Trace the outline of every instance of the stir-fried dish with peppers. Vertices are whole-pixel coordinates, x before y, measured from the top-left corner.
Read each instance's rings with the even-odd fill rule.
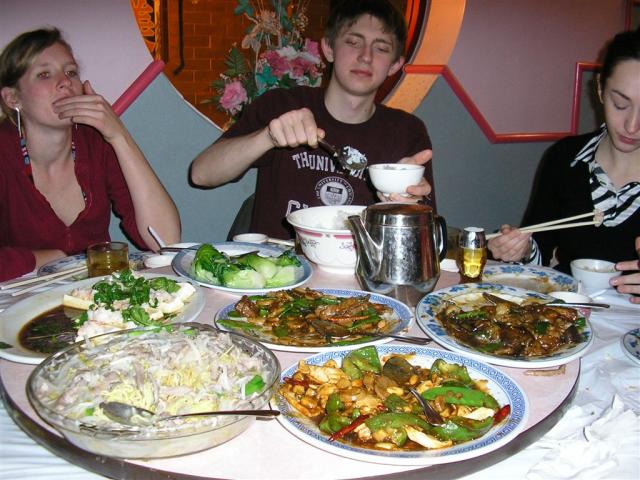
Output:
[[[474,380],[463,365],[449,363],[439,358],[428,368],[410,364],[412,355],[392,355],[380,358],[374,345],[351,351],[338,366],[335,360],[330,360],[323,365],[312,365],[301,361],[292,377],[285,378],[278,391],[293,408],[316,423],[320,431],[328,435],[330,441],[340,441],[360,447],[379,450],[408,451],[444,448],[481,437],[510,415],[510,405],[500,405],[487,389],[487,380]],[[430,423],[421,406],[411,392],[412,387],[441,417],[442,422]]]
[[[481,300],[471,306],[454,303],[448,304],[436,315],[449,334],[465,344],[479,351],[498,356],[519,357],[537,357],[551,354],[561,349],[584,341],[582,331],[586,324],[586,320],[578,310],[571,308],[545,305],[541,303],[518,304],[494,295],[484,293]]]
[[[369,295],[349,297],[341,297],[306,288],[277,291],[262,295],[244,295],[225,319],[218,319],[217,323],[229,329],[242,332],[257,339],[280,345],[303,346],[323,346],[345,344],[370,340],[367,335],[389,333],[400,321],[392,308],[383,304],[371,302]]]

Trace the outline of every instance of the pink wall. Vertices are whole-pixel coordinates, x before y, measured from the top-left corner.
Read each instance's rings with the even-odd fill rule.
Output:
[[[467,0],[464,18],[459,38],[449,63],[449,68],[496,134],[517,133],[566,132],[570,131],[575,62],[594,62],[605,41],[624,28],[626,0]]]
[[[74,50],[76,58],[80,64],[82,78],[90,80],[96,90],[111,102],[115,102],[153,60],[142,40],[132,12],[129,0],[2,0],[0,18],[0,49],[19,33],[45,26],[55,26],[61,29]]]

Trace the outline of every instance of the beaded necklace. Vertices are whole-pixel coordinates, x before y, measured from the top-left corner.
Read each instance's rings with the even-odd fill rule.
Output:
[[[20,130],[20,147],[23,158],[23,170],[25,174],[35,186],[30,158],[27,147],[25,138]],[[72,135],[71,146],[71,154],[73,162],[75,163],[76,157],[76,148],[75,141]],[[86,200],[86,196],[85,192],[81,186],[81,191],[84,199]]]

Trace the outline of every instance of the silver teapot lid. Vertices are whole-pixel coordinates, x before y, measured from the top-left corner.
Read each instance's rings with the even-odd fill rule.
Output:
[[[430,225],[433,220],[433,209],[426,205],[411,203],[401,203],[384,202],[371,205],[364,211],[365,223],[385,226],[402,227],[421,227]]]

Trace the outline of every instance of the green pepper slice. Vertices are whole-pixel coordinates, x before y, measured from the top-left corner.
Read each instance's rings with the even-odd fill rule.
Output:
[[[343,370],[352,380],[362,378],[362,372],[366,372],[381,373],[382,367],[376,348],[373,346],[367,346],[350,352],[343,360],[342,367]]]
[[[490,395],[484,392],[465,387],[450,386],[449,385],[436,387],[426,390],[421,394],[424,399],[433,401],[438,397],[442,397],[446,403],[464,405],[474,407],[485,407],[497,410],[499,406],[498,402]]]
[[[462,417],[450,417],[444,425],[440,426],[429,426],[427,432],[442,441],[450,440],[456,443],[469,441],[480,437],[490,430],[494,422],[493,417],[488,417],[483,420],[474,420]]]
[[[398,429],[403,428],[406,426],[414,426],[426,431],[431,427],[425,420],[423,420],[420,416],[408,413],[394,412],[389,413],[381,413],[365,420],[365,423],[372,432],[383,429]]]
[[[475,384],[470,377],[468,371],[464,365],[449,363],[442,359],[436,359],[431,367],[431,374],[448,379],[456,380],[467,386],[471,386]]]

